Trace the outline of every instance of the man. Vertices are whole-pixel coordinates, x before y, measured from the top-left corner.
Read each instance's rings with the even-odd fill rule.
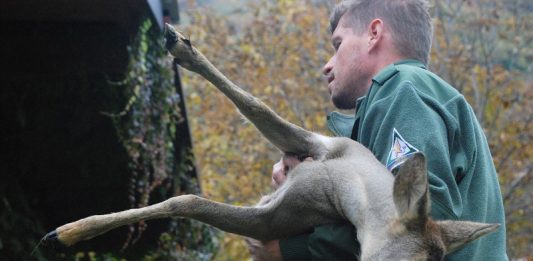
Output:
[[[426,155],[428,162],[428,173],[432,206],[431,215],[435,219],[467,220],[490,223],[498,223],[503,226],[496,232],[480,239],[447,256],[445,260],[507,260],[505,241],[505,224],[502,200],[496,173],[484,134],[471,109],[462,95],[443,80],[426,69],[431,45],[432,27],[427,4],[424,0],[358,0],[341,2],[335,8],[330,18],[332,38],[335,54],[324,67],[323,71],[328,80],[328,88],[333,104],[340,109],[357,109],[354,117],[333,112],[328,117],[328,126],[337,136],[348,136],[369,148],[383,164],[393,172],[411,154],[420,151]],[[279,260],[358,260],[359,251],[355,228],[350,224],[334,224],[317,227],[308,234],[286,239],[272,241],[250,247],[253,256],[258,259]],[[279,186],[284,180],[286,171],[300,162],[296,159],[286,156],[273,167],[273,186]]]

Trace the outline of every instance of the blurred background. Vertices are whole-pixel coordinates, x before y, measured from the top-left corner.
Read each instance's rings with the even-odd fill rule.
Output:
[[[259,97],[285,118],[308,129],[326,134],[326,112],[333,111],[320,70],[333,52],[329,41],[328,14],[337,1],[323,0],[197,0],[66,1],[7,0],[0,3],[0,63],[2,70],[0,147],[3,151],[0,160],[0,260],[250,260],[244,241],[240,237],[222,232],[197,222],[181,219],[153,221],[122,228],[67,249],[56,245],[35,248],[44,234],[65,223],[87,216],[147,205],[175,195],[194,193],[219,201],[240,205],[251,205],[270,190],[271,167],[282,155],[234,110],[234,106],[203,79],[175,66],[162,47],[161,26],[164,21],[178,26],[203,53],[235,83]],[[525,0],[431,0],[435,30],[430,69],[449,82],[467,97],[485,131],[498,172],[506,209],[509,257],[515,260],[533,259],[533,207],[532,203],[533,137],[533,2]]]

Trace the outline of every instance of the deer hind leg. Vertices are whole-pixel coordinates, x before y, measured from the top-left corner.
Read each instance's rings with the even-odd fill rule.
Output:
[[[335,206],[332,184],[326,167],[322,162],[313,161],[301,163],[288,173],[288,178],[280,188],[261,202],[267,207],[273,209],[270,214],[269,219],[269,225],[271,233],[275,233],[271,238],[281,238],[302,233],[316,225],[338,222],[344,219]]]
[[[72,245],[80,241],[88,240],[115,228],[145,220],[173,217],[183,217],[192,218],[214,226],[222,230],[261,240],[274,239],[275,235],[286,234],[282,231],[276,231],[270,222],[274,215],[275,209],[283,200],[272,200],[267,204],[254,207],[241,207],[213,201],[193,195],[182,195],[167,200],[157,204],[142,208],[136,209],[132,209],[120,212],[103,215],[95,215],[70,223],[66,224],[47,234],[43,239],[45,243],[48,241],[58,241],[67,246]]]
[[[265,240],[283,237],[300,233],[315,225],[330,222],[339,217],[328,199],[329,181],[327,174],[322,170],[313,166],[323,166],[317,162],[305,162],[296,167],[287,181],[282,187],[269,196],[268,202],[254,207],[241,207],[213,201],[193,195],[184,195],[175,197],[151,206],[104,215],[91,216],[59,227],[51,234],[50,238],[56,238],[65,245],[71,245],[83,240],[87,240],[120,226],[126,225],[144,220],[173,217],[181,217],[192,218],[214,226],[225,231],[261,240]]]
[[[276,204],[269,204],[251,207],[236,206],[224,203],[217,202],[193,195],[188,195],[184,196],[167,199],[168,208],[171,216],[177,216],[191,218],[208,224],[216,227],[224,231],[262,240],[269,239],[273,231],[269,222],[275,209]]]
[[[287,181],[284,185],[270,195],[263,198],[257,206],[251,207],[242,207],[216,202],[196,196],[189,197],[191,208],[184,210],[181,201],[172,202],[170,198],[169,205],[173,213],[183,213],[181,216],[195,219],[214,226],[224,231],[262,240],[268,240],[301,234],[315,225],[333,222],[340,218],[329,198],[329,181],[327,175],[315,172],[309,173],[307,168],[299,168]]]
[[[232,82],[224,75],[199,51],[182,35],[171,26],[166,23],[165,28],[166,47],[173,56],[177,58],[179,64],[190,71],[198,73],[210,82],[230,99],[244,116],[252,122],[257,128],[269,141],[283,152],[299,156],[310,156],[316,159],[321,157],[324,153],[325,145],[317,138],[315,134],[291,123],[282,118],[257,98],[253,96],[236,85]]]
[[[83,240],[87,240],[97,236],[115,228],[145,220],[173,217],[186,217],[195,219],[212,225],[226,231],[243,235],[255,238],[264,238],[269,233],[268,226],[268,214],[272,207],[240,207],[216,202],[199,197],[195,195],[183,195],[174,197],[160,203],[142,208],[125,210],[120,212],[103,215],[94,215],[59,227],[54,231],[48,234],[44,238],[45,242],[57,240],[63,244],[69,246]]]

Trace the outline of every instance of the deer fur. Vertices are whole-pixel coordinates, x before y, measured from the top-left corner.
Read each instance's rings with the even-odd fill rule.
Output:
[[[402,165],[395,176],[384,167],[367,148],[349,138],[329,137],[308,131],[286,121],[259,100],[235,85],[210,63],[189,41],[170,26],[166,25],[167,48],[182,67],[201,75],[225,94],[271,143],[284,153],[302,157],[312,157],[313,161],[304,161],[289,171],[287,179],[277,190],[261,199],[257,206],[243,207],[216,202],[194,195],[185,195],[174,197],[160,203],[143,208],[133,209],[111,214],[91,216],[62,226],[45,236],[45,240],[57,240],[68,246],[82,240],[87,240],[117,227],[140,221],[158,218],[181,217],[192,218],[214,226],[222,230],[263,241],[287,237],[303,233],[314,226],[341,221],[350,222],[357,228],[357,238],[361,245],[361,260],[442,260],[445,254],[452,252],[465,244],[497,229],[499,225],[459,221],[434,221],[429,218],[430,202],[425,157],[417,153]]]

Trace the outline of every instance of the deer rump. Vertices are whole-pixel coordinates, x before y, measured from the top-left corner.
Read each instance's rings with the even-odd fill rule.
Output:
[[[429,217],[430,205],[425,158],[422,154],[416,154],[404,163],[395,177],[362,145],[348,138],[328,137],[308,131],[284,120],[259,100],[232,83],[180,34],[171,25],[166,25],[165,34],[167,48],[182,67],[201,75],[226,95],[246,118],[252,122],[264,137],[284,153],[304,157],[312,157],[314,161],[305,161],[289,171],[286,182],[271,194],[263,197],[256,206],[242,207],[216,202],[194,195],[185,195],[174,197],[160,203],[137,209],[132,209],[111,214],[91,216],[59,227],[45,236],[42,241],[58,241],[68,246],[80,241],[90,239],[117,227],[149,219],[175,217],[192,218],[214,226],[225,231],[264,241],[296,235],[304,232],[317,225],[342,221],[351,223],[356,226],[364,260],[387,258],[386,256],[375,256],[387,248],[395,249],[396,244],[403,246],[410,242],[414,245],[425,246],[404,254],[406,259],[412,260],[414,255],[428,256],[431,251],[426,249],[440,249],[440,256],[455,250],[464,244],[495,230],[499,225],[482,223],[451,221],[432,221]],[[435,240],[437,248],[427,242]],[[427,243],[414,244],[419,241]]]

